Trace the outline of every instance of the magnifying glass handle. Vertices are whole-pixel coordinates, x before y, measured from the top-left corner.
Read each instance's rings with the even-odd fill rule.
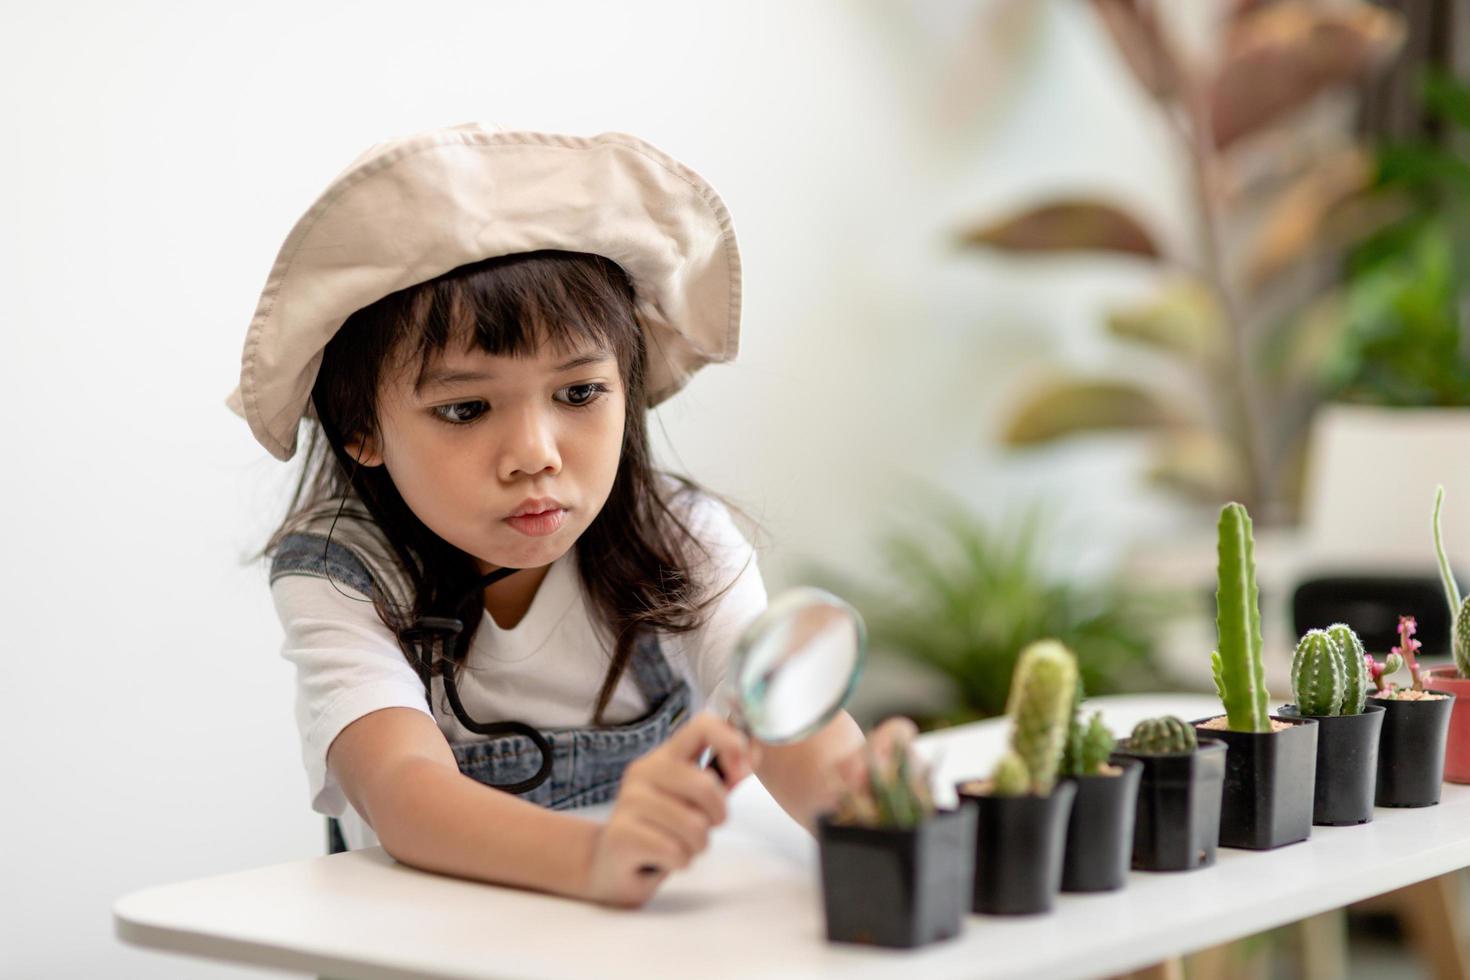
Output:
[[[705,748],[698,761],[698,764],[701,769],[712,769],[719,778],[722,784],[725,782],[725,774],[714,754],[714,748],[711,746]]]

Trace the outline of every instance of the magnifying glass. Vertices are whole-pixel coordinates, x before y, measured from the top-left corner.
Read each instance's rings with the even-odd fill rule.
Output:
[[[843,599],[817,587],[803,586],[781,592],[741,634],[734,648],[723,703],[716,708],[724,711],[732,725],[750,737],[770,745],[797,742],[820,730],[842,709],[856,687],[866,658],[867,630],[859,612]],[[703,752],[698,764],[724,776],[711,746]],[[642,874],[657,874],[660,868],[647,864],[639,869]]]

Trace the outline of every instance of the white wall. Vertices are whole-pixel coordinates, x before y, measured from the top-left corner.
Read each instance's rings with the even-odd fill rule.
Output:
[[[0,975],[214,977],[249,971],[125,948],[111,936],[110,901],[140,887],[321,854],[323,821],[308,810],[292,715],[292,679],[261,570],[237,563],[277,519],[286,474],[221,402],[236,380],[242,335],[278,245],[303,208],[354,154],[384,136],[471,119],[574,134],[623,129],[648,138],[706,175],[730,204],[743,247],[747,288],[741,361],[707,370],[661,413],[665,459],[752,507],[770,531],[763,567],[774,589],[812,557],[848,566],[864,561],[878,516],[916,477],[947,484],[990,513],[1048,486],[1072,526],[1102,528],[1059,560],[1099,564],[1145,519],[1155,500],[1138,494],[1126,445],[1038,456],[1003,466],[985,445],[1004,392],[1042,357],[1106,362],[1092,318],[1101,297],[1142,286],[1115,272],[1070,278],[953,253],[945,239],[965,218],[1054,185],[1115,188],[1168,224],[1175,182],[1153,126],[1080,4],[1051,0],[1005,70],[1019,102],[965,118],[942,114],[935,94],[979,5],[827,1],[822,3],[8,4],[0,22],[0,125],[8,136],[0,203],[0,316],[11,351],[0,362],[8,546],[1,564],[10,634],[3,821],[6,884],[0,908]]]

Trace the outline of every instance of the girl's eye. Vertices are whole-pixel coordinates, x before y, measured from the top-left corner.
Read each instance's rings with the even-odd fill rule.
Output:
[[[475,422],[489,410],[485,402],[478,400],[472,400],[436,406],[430,410],[433,416],[447,424],[463,426]],[[565,403],[574,408],[586,407],[594,402],[603,394],[610,390],[608,386],[602,383],[588,383],[568,386],[560,391],[569,393],[569,399]]]
[[[588,383],[569,386],[561,390],[571,394],[572,398],[568,403],[573,407],[584,407],[596,401],[598,397],[609,390],[607,385],[600,383]]]
[[[468,401],[433,407],[431,411],[434,416],[445,423],[453,425],[462,425],[470,423],[479,418],[484,412],[486,407],[483,401]]]

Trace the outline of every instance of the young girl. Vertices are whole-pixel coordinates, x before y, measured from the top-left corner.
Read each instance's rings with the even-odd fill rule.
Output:
[[[302,216],[279,252],[246,338],[240,384],[228,402],[275,457],[291,459],[302,420],[308,425],[306,460],[287,518],[268,544],[271,590],[286,633],[283,655],[297,667],[296,711],[313,809],[328,816],[332,850],[380,845],[400,862],[431,870],[635,908],[675,869],[687,867],[725,816],[725,794],[751,771],[809,832],[842,783],[863,776],[863,733],[845,712],[812,737],[791,745],[755,745],[705,706],[717,696],[736,637],[767,603],[753,551],[717,496],[653,467],[646,411],[679,390],[701,365],[737,354],[741,271],[731,220],[717,193],[698,175],[643,141],[617,133],[588,138],[491,131],[471,122],[376,144],[352,162]],[[897,718],[873,734],[880,758],[913,723]],[[567,812],[611,800],[605,821]],[[696,762],[712,747],[725,779]]]

